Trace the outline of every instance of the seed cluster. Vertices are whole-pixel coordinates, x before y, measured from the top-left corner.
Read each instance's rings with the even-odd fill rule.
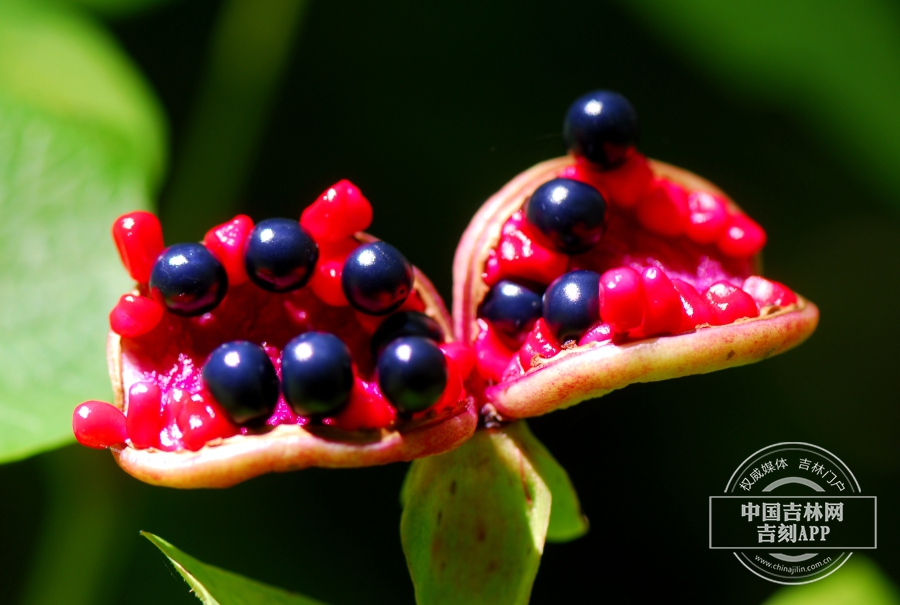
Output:
[[[344,430],[377,429],[430,409],[454,406],[463,397],[460,352],[447,342],[438,322],[419,310],[424,305],[414,290],[414,268],[396,248],[382,241],[360,242],[356,234],[368,227],[372,218],[371,206],[352,183],[343,180],[325,192],[295,220],[279,217],[255,223],[243,214],[208,231],[202,243],[182,243],[164,247],[160,222],[151,214],[139,211],[119,218],[113,226],[113,236],[125,266],[138,283],[137,292],[123,296],[110,315],[111,329],[138,344],[166,339],[175,325],[215,327],[225,316],[234,320],[232,295],[253,302],[281,296],[276,304],[292,321],[275,325],[279,334],[220,343],[204,359],[197,378],[179,379],[150,375],[132,385],[127,394],[128,417],[121,418],[121,430],[108,429],[118,416],[96,402],[82,409],[86,417],[103,418],[104,432],[92,427],[90,435],[125,435],[137,448],[198,449],[215,440],[277,424],[327,424]],[[345,321],[353,322],[352,334],[371,333],[361,350],[355,340],[354,349],[326,327],[336,325],[346,337]],[[294,304],[312,296],[319,301],[311,306],[324,317],[314,317]],[[252,307],[237,315],[254,323]],[[193,373],[190,360],[178,372]],[[184,343],[189,355],[194,346],[189,337]],[[269,337],[286,344],[272,347]],[[298,298],[293,295],[303,289],[307,292]]]
[[[749,276],[753,258],[766,242],[764,230],[715,191],[688,190],[681,184],[653,173],[649,163],[636,149],[638,131],[637,114],[627,99],[612,91],[594,91],[574,101],[564,120],[564,139],[575,161],[554,178],[538,186],[503,226],[498,244],[489,254],[482,279],[491,288],[478,310],[479,331],[475,343],[480,374],[494,383],[531,368],[535,358],[551,358],[566,347],[683,333],[707,325],[724,325],[745,317],[756,317],[764,306],[792,304],[797,298],[783,285]]]

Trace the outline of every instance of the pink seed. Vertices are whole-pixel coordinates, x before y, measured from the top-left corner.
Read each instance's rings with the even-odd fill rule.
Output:
[[[728,221],[727,207],[725,201],[717,195],[703,191],[692,191],[688,197],[689,218],[685,230],[687,236],[692,240],[701,244],[709,244],[715,242],[724,230]]]
[[[748,258],[760,252],[766,243],[766,234],[761,226],[744,214],[736,213],[729,218],[728,226],[716,242],[722,252],[730,256],[741,258]]]
[[[493,332],[491,326],[485,320],[479,319],[477,321],[480,331],[475,340],[474,347],[476,360],[475,365],[480,375],[487,380],[497,383],[501,381],[503,373],[507,366],[514,352],[507,347]]]
[[[592,327],[579,339],[578,344],[579,346],[583,346],[593,342],[600,343],[612,341],[613,335],[613,330],[610,324],[606,323],[599,323]]]
[[[343,266],[347,257],[359,244],[354,238],[350,237],[339,242],[331,243],[324,243],[319,246],[320,256],[315,268],[309,285],[317,297],[330,306],[341,307],[349,305],[341,284],[341,278]]]
[[[78,442],[85,446],[97,449],[104,449],[126,441],[127,435],[124,414],[117,407],[105,402],[91,400],[78,405],[73,414],[73,432]]]
[[[160,432],[163,426],[163,409],[161,399],[161,392],[156,382],[142,381],[132,385],[128,391],[126,425],[128,435],[134,447],[140,449],[160,446]]]
[[[185,448],[194,451],[201,449],[205,444],[214,439],[225,438],[238,434],[238,427],[233,424],[228,416],[208,394],[198,393],[192,395],[185,401],[178,418],[178,425],[182,434],[182,442]]]
[[[252,219],[245,215],[239,215],[230,221],[217,226],[209,230],[204,237],[203,243],[222,264],[226,271],[228,278],[229,286],[235,286],[248,281],[244,260],[244,249],[246,241],[254,226]]]
[[[475,365],[475,355],[471,348],[459,342],[440,343],[439,348],[443,351],[445,355],[453,359],[458,368],[463,379],[467,378],[473,370]]]
[[[679,333],[682,321],[682,308],[681,298],[671,281],[662,270],[656,267],[648,267],[641,275],[644,297],[644,321],[637,333],[642,336]]]
[[[642,197],[637,206],[636,211],[638,221],[647,229],[652,232],[663,236],[672,237],[679,235],[685,231],[689,217],[689,212],[687,200],[687,192],[678,184],[663,178],[658,178],[654,182],[649,191]]]
[[[711,312],[707,300],[699,294],[695,288],[690,284],[679,279],[672,279],[672,284],[680,296],[682,307],[682,323],[678,333],[689,331],[694,329],[699,325],[711,323]]]
[[[148,283],[153,266],[159,254],[163,251],[164,245],[161,225],[157,217],[146,211],[137,211],[120,216],[113,224],[112,232],[113,238],[123,264],[132,278],[139,283]]]
[[[368,383],[356,377],[347,405],[335,416],[322,419],[323,424],[347,431],[366,430],[372,430],[386,428],[392,425],[396,418],[396,411],[382,395],[375,381]]]
[[[514,276],[530,280],[542,284],[548,284],[566,271],[568,257],[540,243],[540,237],[526,224],[521,211],[516,211],[504,225],[498,251],[498,264],[500,272],[504,277]]]
[[[742,289],[749,294],[760,308],[768,306],[777,306],[782,307],[797,303],[797,297],[791,290],[781,283],[765,279],[759,276],[751,276],[744,281]]]
[[[371,205],[355,185],[346,179],[340,181],[321,194],[317,200],[303,211],[300,220],[301,225],[310,233],[317,242],[336,242],[352,236],[359,231],[363,231],[370,226],[373,214]]]
[[[604,322],[610,324],[616,333],[623,333],[640,326],[643,321],[644,312],[643,305],[643,288],[640,273],[628,267],[619,267],[605,272],[601,275],[600,284],[600,316]]]
[[[109,316],[109,320],[112,331],[124,337],[132,338],[144,335],[153,330],[163,318],[164,310],[162,306],[153,299],[138,295],[126,294],[121,297]]]
[[[749,294],[726,281],[721,281],[710,286],[705,295],[712,312],[712,325],[726,325],[732,323],[737,319],[749,317],[757,317],[759,313],[756,304]]]
[[[542,318],[536,321],[532,330],[525,339],[525,342],[519,351],[518,356],[522,368],[526,371],[531,368],[533,357],[540,357],[546,359],[552,358],[560,352],[561,348]]]

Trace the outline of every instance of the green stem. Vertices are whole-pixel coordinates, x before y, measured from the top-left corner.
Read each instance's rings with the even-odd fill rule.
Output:
[[[169,191],[161,206],[168,242],[198,240],[210,225],[230,217],[247,179],[275,95],[308,4],[307,0],[227,0],[218,19],[213,36],[207,70],[193,115],[175,164]]]
[[[97,605],[107,599],[109,587],[103,582],[116,575],[111,569],[124,561],[123,550],[128,545],[126,523],[132,513],[130,503],[123,500],[121,488],[117,480],[117,469],[109,454],[91,451],[79,446],[71,446],[42,456],[41,461],[47,492],[47,504],[42,531],[22,594],[22,605]]]

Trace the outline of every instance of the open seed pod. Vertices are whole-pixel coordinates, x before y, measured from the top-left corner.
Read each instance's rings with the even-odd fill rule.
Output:
[[[472,387],[505,418],[522,418],[543,414],[639,382],[657,381],[751,363],[785,351],[801,343],[814,331],[818,320],[818,308],[783,285],[760,277],[760,255],[766,233],[717,187],[690,172],[641,156],[636,150],[637,122],[630,104],[618,94],[598,90],[574,102],[565,120],[564,133],[571,155],[541,163],[514,178],[484,204],[472,220],[457,249],[454,266],[454,328],[459,340],[475,348],[480,386]]]
[[[469,350],[452,343],[450,318],[432,284],[394,248],[361,232],[371,223],[371,207],[352,184],[344,180],[327,191],[296,220],[272,218],[254,225],[245,215],[210,230],[202,244],[177,244],[164,249],[160,224],[150,213],[136,212],[118,219],[112,231],[124,263],[137,284],[135,291],[122,297],[110,316],[108,361],[115,397],[114,405],[91,401],[77,406],[72,422],[77,439],[85,445],[110,448],[120,467],[147,483],[184,488],[229,486],[264,473],[319,467],[358,467],[410,460],[449,450],[473,435],[477,422],[476,409],[462,384],[474,364]]]

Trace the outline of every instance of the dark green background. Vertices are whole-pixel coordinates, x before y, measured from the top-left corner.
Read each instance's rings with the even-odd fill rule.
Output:
[[[339,177],[354,180],[376,207],[372,232],[397,246],[433,279],[449,303],[451,262],[457,240],[479,204],[517,172],[562,152],[561,117],[574,97],[595,87],[613,88],[629,96],[642,118],[642,152],[700,173],[725,189],[769,231],[765,272],[818,303],[823,314],[819,330],[803,348],[757,365],[662,383],[639,385],[532,422],[533,430],[569,471],[593,526],[588,536],[568,545],[548,545],[534,589],[535,604],[598,602],[663,602],[677,596],[693,602],[759,603],[777,587],[747,572],[728,553],[707,550],[707,498],[722,491],[732,471],[753,451],[777,441],[808,441],[831,451],[848,463],[866,494],[879,496],[879,549],[870,555],[894,580],[900,580],[898,501],[898,300],[900,296],[900,225],[887,189],[861,178],[842,154],[804,121],[719,85],[639,21],[608,2],[325,2],[313,3],[240,206],[254,218],[293,216]],[[413,603],[413,594],[400,548],[398,492],[406,466],[343,471],[314,470],[259,478],[225,491],[179,491],[145,486],[118,470],[107,453],[72,447],[0,468],[0,587],[0,601],[16,602],[55,499],[44,478],[61,472],[82,486],[85,502],[117,537],[102,591],[105,603],[196,603],[157,550],[137,535],[140,529],[154,532],[202,560],[335,604]],[[218,1],[194,0],[170,4],[141,17],[114,23],[113,30],[152,82],[169,114],[175,155],[197,90]],[[92,485],[112,483],[115,502],[90,502]],[[163,217],[170,226],[191,208],[174,208]],[[64,520],[67,503],[57,503],[58,518]],[[69,567],[45,581],[63,581]]]

